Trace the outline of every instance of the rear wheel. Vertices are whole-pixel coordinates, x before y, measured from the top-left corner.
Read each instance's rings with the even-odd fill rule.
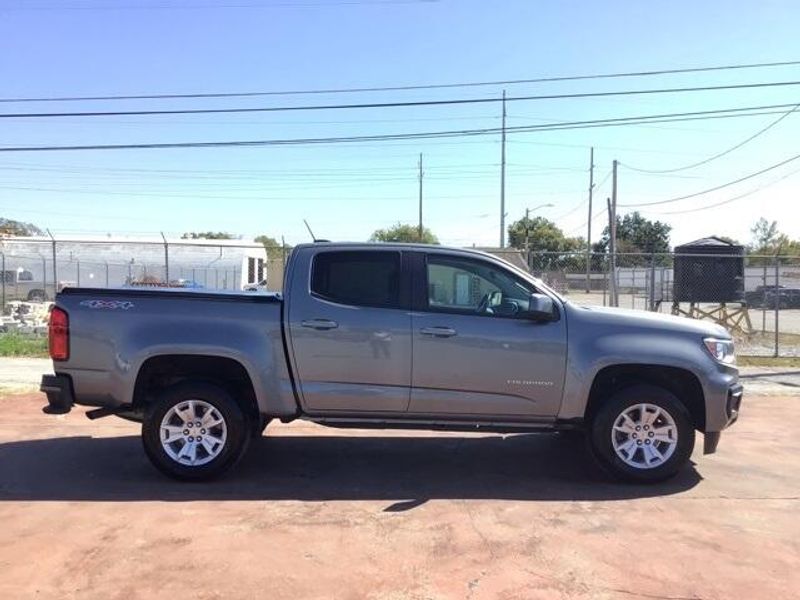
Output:
[[[650,385],[635,385],[615,393],[597,413],[592,422],[589,440],[591,450],[604,469],[617,478],[633,482],[658,482],[673,476],[686,465],[694,449],[695,433],[688,411],[675,395],[665,389]]]
[[[253,432],[255,438],[261,437],[264,433],[267,427],[272,420],[272,418],[264,415],[260,415],[257,422],[256,426]]]
[[[164,391],[158,399],[148,407],[142,426],[142,438],[145,451],[154,466],[170,477],[183,480],[206,480],[220,475],[232,467],[245,452],[250,438],[247,419],[239,405],[232,399],[226,390],[211,384],[198,382],[178,384]]]

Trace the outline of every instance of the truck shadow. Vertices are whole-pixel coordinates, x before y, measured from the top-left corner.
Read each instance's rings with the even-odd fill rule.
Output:
[[[692,465],[668,482],[654,485],[627,485],[610,482],[595,472],[581,443],[550,434],[482,437],[415,437],[269,436],[255,441],[240,465],[226,477],[209,483],[178,483],[158,474],[145,457],[138,436],[103,438],[75,437],[19,441],[0,445],[0,501],[114,501],[279,500],[321,501],[342,500],[384,500],[393,502],[385,511],[405,511],[432,499],[488,499],[524,501],[591,500],[608,501],[678,494],[697,485],[702,478]]]

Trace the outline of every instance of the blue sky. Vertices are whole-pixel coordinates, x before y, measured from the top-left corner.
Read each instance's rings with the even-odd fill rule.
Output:
[[[3,97],[298,90],[480,81],[800,59],[800,5],[795,2],[621,2],[455,1],[393,3],[281,2],[270,0],[0,0],[0,78]],[[377,228],[417,220],[416,158],[424,153],[425,222],[447,244],[496,246],[499,236],[499,137],[278,148],[274,147],[0,154],[0,215],[33,222],[56,232],[138,234],[221,229],[251,237],[262,232],[294,243],[308,239],[301,219],[307,218],[321,238],[364,240]],[[508,149],[507,220],[519,218],[527,207],[553,203],[536,213],[555,220],[569,235],[585,235],[589,148],[595,146],[597,208],[609,193],[611,160],[646,169],[666,169],[696,162],[736,144],[780,116],[776,114],[745,118],[509,135]],[[4,120],[0,124],[0,146],[264,139],[365,135],[499,126],[499,104],[266,114]],[[761,216],[777,220],[784,232],[800,238],[799,175],[776,181],[800,168],[798,161],[742,184],[645,212],[673,225],[673,244],[716,233],[748,240],[750,225]],[[800,86],[753,90],[508,103],[508,126],[560,121],[800,102]],[[703,190],[742,176],[799,153],[800,110],[752,143],[707,165],[668,176],[645,175],[620,167],[619,204],[654,201]],[[501,87],[217,100],[1,104],[0,112],[69,110],[291,105],[303,103],[377,102],[499,96]],[[507,86],[508,95],[800,80],[800,66],[637,79]],[[760,191],[719,209],[680,214],[666,213],[713,204],[762,187]],[[603,227],[603,216],[595,219],[594,239]]]

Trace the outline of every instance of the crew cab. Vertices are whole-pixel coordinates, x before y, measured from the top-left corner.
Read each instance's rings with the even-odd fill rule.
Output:
[[[283,295],[257,292],[217,293],[203,290],[66,288],[58,296],[50,317],[49,340],[55,375],[44,375],[41,388],[49,397],[45,412],[65,413],[75,404],[90,406],[89,418],[113,415],[140,422],[145,451],[154,465],[168,475],[189,481],[214,477],[231,468],[272,419],[285,423],[300,418],[331,427],[436,429],[471,432],[524,433],[560,430],[584,433],[589,450],[605,470],[619,478],[641,482],[659,481],[677,473],[691,457],[697,432],[703,432],[705,453],[715,452],[722,431],[737,419],[742,394],[730,334],[716,324],[646,312],[577,306],[525,272],[496,257],[472,250],[408,244],[338,244],[325,242],[296,246],[288,262]]]

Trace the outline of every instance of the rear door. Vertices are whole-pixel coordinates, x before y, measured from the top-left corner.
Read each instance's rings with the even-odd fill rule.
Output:
[[[527,418],[554,417],[560,408],[566,363],[566,325],[562,310],[555,321],[535,322],[523,316],[530,294],[540,290],[496,261],[469,256],[428,253],[425,261],[421,259],[414,273],[413,354],[412,394],[409,413],[417,416],[430,415]]]
[[[304,276],[294,276],[288,303],[288,321],[296,375],[304,409],[310,413],[328,413],[332,411],[349,414],[405,412],[409,405],[411,374],[411,349],[410,284],[403,265],[403,253],[396,249],[342,250],[314,249],[297,254],[295,272]]]

